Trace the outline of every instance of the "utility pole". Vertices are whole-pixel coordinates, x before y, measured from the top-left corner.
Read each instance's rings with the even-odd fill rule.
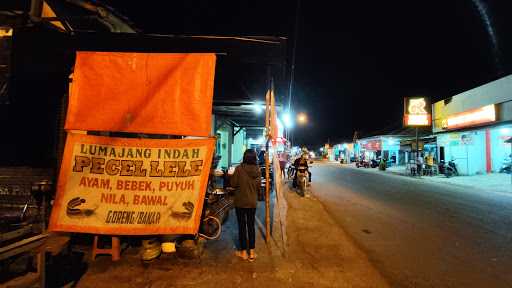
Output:
[[[268,85],[268,91],[266,95],[265,124],[266,129],[265,156],[265,231],[265,240],[268,244],[270,240],[270,162],[269,155],[271,136],[270,124],[271,118],[271,99],[273,91],[273,84],[270,67],[268,65],[267,69]]]
[[[414,163],[416,163],[417,168],[418,166],[419,152],[419,148],[418,131],[418,127],[415,127],[416,141],[416,158]],[[420,170],[417,171],[419,177],[421,177]]]
[[[291,68],[290,71],[289,93],[288,106],[288,112],[291,112],[291,106],[293,91],[294,73],[295,69],[296,51],[298,35],[300,6],[300,0],[297,0],[296,12],[295,15],[294,34],[294,38],[292,50]]]
[[[296,52],[297,42],[299,30],[299,26],[300,4],[300,0],[297,0],[296,13],[295,11],[294,36],[292,51],[292,55],[290,71],[289,93],[288,104],[288,113],[289,115],[293,115],[291,107],[292,98],[293,92],[294,76],[295,68]],[[292,135],[292,131],[289,130],[291,129],[286,129],[287,133],[287,139],[290,138],[289,140],[290,142],[290,146],[294,145],[293,144],[292,140],[293,136]]]

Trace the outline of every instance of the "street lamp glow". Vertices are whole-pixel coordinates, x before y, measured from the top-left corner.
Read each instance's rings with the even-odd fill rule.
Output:
[[[301,124],[303,124],[307,123],[307,115],[304,113],[299,113],[297,116],[297,121]]]
[[[291,128],[293,125],[291,117],[291,116],[288,112],[286,113],[282,116],[282,119],[285,127],[287,128]]]
[[[252,105],[253,110],[255,114],[261,114],[263,110],[263,109],[262,105],[257,104],[253,104],[255,105]]]

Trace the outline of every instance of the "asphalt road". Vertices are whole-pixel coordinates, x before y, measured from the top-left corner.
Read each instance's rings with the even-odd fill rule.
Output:
[[[393,287],[512,287],[512,194],[492,193],[488,191],[477,191],[459,186],[431,183],[418,179],[385,173],[371,169],[342,167],[338,164],[315,163],[312,169],[313,176],[312,191],[313,195],[320,200],[336,222],[351,236],[354,241],[368,256],[370,260],[390,282]]]

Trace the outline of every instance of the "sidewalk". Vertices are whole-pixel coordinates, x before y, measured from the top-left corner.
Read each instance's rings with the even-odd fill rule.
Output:
[[[123,253],[120,261],[112,263],[108,256],[98,257],[96,261],[89,263],[88,269],[79,282],[77,287],[204,287],[379,287],[389,287],[387,283],[369,262],[366,256],[355,246],[342,229],[337,226],[324,209],[321,203],[314,198],[303,198],[286,188],[283,193],[284,199],[280,199],[281,213],[274,213],[273,229],[274,233],[268,246],[264,243],[262,230],[257,228],[256,250],[258,258],[252,263],[240,259],[234,256],[234,244],[237,238],[236,218],[233,210],[223,229],[221,240],[207,242],[203,256],[197,260],[187,260],[179,259],[174,255],[162,256],[148,265],[143,265],[139,259],[137,248],[129,248]],[[286,244],[284,247],[280,233],[279,214],[285,218],[283,224]],[[257,217],[264,223],[261,213],[262,209],[258,209]],[[259,202],[260,208],[265,202]]]
[[[491,192],[508,193],[512,193],[512,177],[510,174],[502,173],[491,173],[489,174],[467,176],[456,176],[448,178],[444,175],[430,176],[422,176],[421,179],[425,181],[455,185]],[[387,168],[385,172],[404,176],[408,176],[405,170],[405,166],[396,166],[394,167]]]

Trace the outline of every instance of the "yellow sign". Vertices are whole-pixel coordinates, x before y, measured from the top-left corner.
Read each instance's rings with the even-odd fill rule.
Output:
[[[52,211],[49,229],[53,231],[80,232],[99,234],[128,235],[159,234],[195,234],[198,229],[211,162],[214,144],[214,139],[196,139],[170,140],[113,138],[69,133],[67,140],[58,183],[56,200]]]

